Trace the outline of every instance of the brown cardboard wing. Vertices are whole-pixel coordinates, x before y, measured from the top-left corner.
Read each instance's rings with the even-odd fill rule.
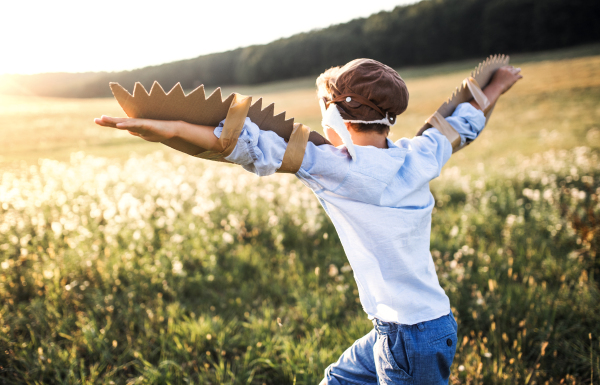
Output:
[[[510,57],[506,55],[495,55],[491,56],[481,63],[472,71],[470,76],[474,78],[482,90],[486,86],[487,86],[496,70],[503,66],[508,65]],[[441,116],[445,118],[451,115],[459,104],[470,101],[473,97],[468,87],[464,81],[454,92],[448,100],[442,104],[437,111]],[[417,136],[421,134],[426,130],[432,127],[428,122],[418,131]],[[485,114],[486,118],[486,124],[495,106],[491,106]]]
[[[212,126],[216,126],[226,117],[230,107],[236,95],[232,94],[222,100],[221,89],[217,88],[207,99],[202,85],[186,95],[178,82],[167,94],[158,82],[154,82],[149,94],[141,83],[135,83],[133,95],[117,83],[109,83],[113,94],[128,117],[161,120],[179,120],[194,124]],[[273,131],[288,142],[294,126],[294,118],[286,119],[284,112],[274,116],[274,103],[262,109],[262,98],[260,98],[250,106],[247,116],[263,130]],[[312,131],[309,136],[309,140],[318,145],[329,143],[323,136],[316,132]]]

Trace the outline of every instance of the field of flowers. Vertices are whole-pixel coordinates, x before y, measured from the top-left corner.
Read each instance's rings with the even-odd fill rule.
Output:
[[[132,157],[124,162],[74,153],[69,162],[42,160],[36,165],[21,163],[0,175],[0,382],[11,384],[31,383],[132,384],[156,383],[233,384],[317,384],[325,367],[372,327],[360,306],[352,274],[333,226],[310,191],[288,174],[259,178],[236,167],[159,153]],[[586,146],[497,162],[494,170],[485,170],[482,163],[468,173],[449,166],[432,186],[437,202],[433,220],[432,251],[442,286],[450,296],[459,327],[459,341],[451,383],[597,383],[600,379],[600,257],[600,173],[598,152]]]

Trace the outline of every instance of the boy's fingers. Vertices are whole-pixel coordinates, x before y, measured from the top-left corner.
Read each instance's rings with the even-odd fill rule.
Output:
[[[129,131],[133,135],[137,134],[136,136],[141,137],[152,133],[156,131],[156,127],[151,121],[144,119],[132,119],[128,121],[116,124],[118,129],[123,129]]]
[[[100,119],[105,122],[110,123],[115,123],[113,124],[124,122],[132,119],[130,118],[126,118],[112,117],[103,115]]]
[[[140,125],[137,119],[132,119],[127,121],[121,122],[119,122],[116,124],[117,128],[126,129],[131,128],[140,127]]]
[[[129,127],[133,128],[135,127],[148,129],[151,125],[147,119],[134,119],[130,118],[117,123],[118,128],[125,128]]]
[[[118,128],[117,124],[131,120],[130,118],[119,118],[107,116],[104,115],[99,118],[94,119],[94,122],[99,125],[107,127]]]
[[[139,132],[143,130],[139,125],[134,125],[128,122],[123,122],[125,123],[120,123],[116,124],[116,128],[123,130],[126,130],[130,132]]]
[[[99,118],[95,118],[94,121],[96,124],[101,126],[108,127],[116,128],[116,125],[111,123],[106,122]]]
[[[123,121],[133,120],[133,118],[125,117],[113,117],[104,115],[102,116],[104,119],[108,119],[117,122],[125,122]]]

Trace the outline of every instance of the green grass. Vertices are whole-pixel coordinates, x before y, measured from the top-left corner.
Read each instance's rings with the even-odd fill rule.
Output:
[[[288,174],[258,178],[235,167],[187,157],[135,139],[109,129],[95,127],[90,119],[101,114],[119,114],[119,106],[111,99],[77,100],[0,97],[1,170],[0,188],[0,383],[163,384],[312,384],[320,382],[324,368],[372,327],[360,307],[355,283],[335,230],[310,191]],[[599,309],[600,245],[600,55],[559,51],[545,57],[538,53],[522,66],[526,79],[503,97],[484,133],[473,145],[454,155],[440,178],[431,184],[437,203],[433,218],[431,248],[441,284],[448,294],[459,325],[459,342],[451,376],[451,384],[511,384],[596,383],[600,381],[600,314]],[[466,75],[459,67],[440,75],[429,69],[407,78],[412,102],[392,138],[411,134]],[[313,89],[300,80],[253,89],[314,128],[319,120]]]
[[[0,343],[2,347],[0,378],[9,383],[142,383],[317,384],[325,367],[371,327],[358,302],[356,285],[334,229],[311,192],[291,176],[279,175],[259,179],[232,166],[201,163],[187,156],[167,159],[159,153],[144,158],[132,157],[126,163],[76,154],[68,164],[45,160],[38,166],[22,165],[1,177],[0,238]],[[457,167],[449,167],[433,189],[438,201],[432,231],[432,251],[441,283],[448,294],[459,324],[459,344],[452,375],[452,383],[552,383],[572,377],[580,383],[599,373],[600,338],[599,290],[600,174],[598,154],[582,147],[566,152],[548,152],[505,165],[505,171],[462,175]]]

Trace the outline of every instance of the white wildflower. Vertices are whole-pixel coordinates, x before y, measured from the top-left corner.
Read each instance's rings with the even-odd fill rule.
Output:
[[[175,275],[183,275],[183,263],[177,260],[173,262],[173,265],[172,270]]]
[[[226,232],[224,232],[222,236],[224,242],[229,244],[233,243],[234,239],[232,235]]]
[[[328,271],[328,275],[332,277],[335,277],[338,273],[339,272],[337,267],[333,264],[330,264]]]
[[[456,226],[453,226],[449,234],[452,237],[456,237],[458,235],[459,231],[459,230],[458,226],[454,225]]]

